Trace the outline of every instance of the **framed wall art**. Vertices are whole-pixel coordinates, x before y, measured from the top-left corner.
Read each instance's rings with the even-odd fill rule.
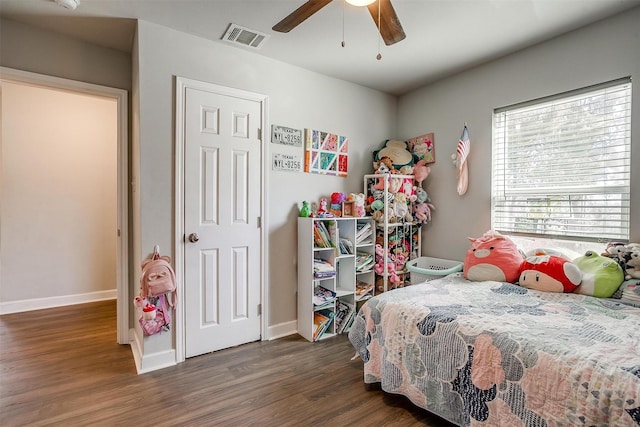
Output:
[[[414,156],[419,160],[424,159],[427,164],[435,162],[435,150],[434,133],[429,133],[423,135],[412,138],[408,140],[409,149]]]
[[[304,168],[305,172],[346,177],[348,170],[348,138],[344,136],[312,129],[305,129],[305,159]]]

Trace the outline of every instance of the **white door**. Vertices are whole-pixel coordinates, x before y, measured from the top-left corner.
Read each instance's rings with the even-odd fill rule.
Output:
[[[261,276],[260,208],[261,204],[261,143],[260,138],[261,102],[193,88],[186,88],[184,104],[185,112],[185,165],[184,169],[185,197],[185,276],[185,356],[190,357],[257,340],[261,338]]]

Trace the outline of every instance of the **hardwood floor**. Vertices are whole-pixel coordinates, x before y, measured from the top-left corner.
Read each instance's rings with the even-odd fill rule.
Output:
[[[190,359],[180,365],[137,376],[130,348],[116,344],[115,300],[94,303],[0,316],[0,426],[44,425],[141,426],[175,425],[188,426],[309,426],[321,424],[335,426],[396,426],[453,426],[448,423],[416,407],[403,397],[384,393],[377,387],[364,385],[362,378],[362,361],[350,359],[355,353],[345,335],[311,344],[297,335],[271,341],[252,343]]]

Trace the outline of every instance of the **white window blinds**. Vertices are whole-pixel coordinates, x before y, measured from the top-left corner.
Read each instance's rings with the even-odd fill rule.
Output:
[[[507,234],[538,235],[575,240],[628,241],[630,216],[631,79],[628,78],[552,97],[494,110],[492,169],[492,228]]]

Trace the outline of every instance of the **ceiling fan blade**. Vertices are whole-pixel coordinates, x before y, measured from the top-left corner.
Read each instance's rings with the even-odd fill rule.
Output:
[[[380,3],[380,33],[386,45],[392,45],[406,38],[404,31],[400,23],[397,15],[390,0],[377,0],[368,6],[367,6],[370,13],[377,27],[378,27],[378,6]]]
[[[332,1],[333,0],[309,0],[301,6],[272,27],[274,31],[287,33]]]

